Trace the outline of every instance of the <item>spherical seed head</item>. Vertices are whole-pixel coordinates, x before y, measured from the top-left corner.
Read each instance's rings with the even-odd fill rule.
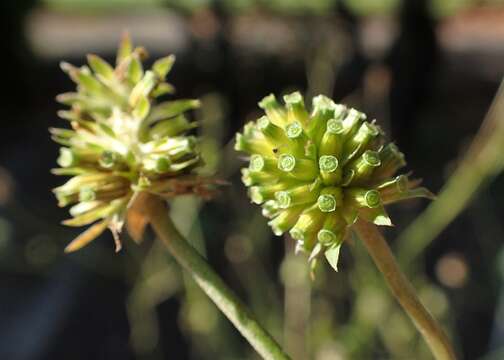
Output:
[[[97,222],[91,229],[69,246],[69,252],[78,249],[109,226],[117,239],[126,218],[128,205],[138,191],[146,191],[166,198],[185,193],[209,194],[209,181],[196,176],[194,171],[202,161],[194,137],[186,135],[195,125],[183,114],[199,106],[199,101],[194,99],[184,99],[172,101],[158,101],[159,97],[173,92],[173,86],[164,81],[174,62],[174,56],[169,56],[155,61],[151,69],[144,70],[142,63],[146,56],[146,51],[140,47],[133,48],[129,37],[125,36],[118,51],[116,66],[112,66],[96,55],[88,55],[88,64],[79,68],[63,62],[61,67],[77,85],[77,91],[58,96],[57,100],[71,109],[58,112],[59,117],[69,121],[70,129],[51,128],[50,132],[54,141],[63,145],[57,163],[62,168],[53,170],[55,174],[73,176],[68,182],[54,190],[60,206],[75,204],[71,211],[73,218],[63,223],[72,226],[82,226]]]
[[[249,196],[263,207],[263,214],[272,219],[269,223],[277,236],[287,231],[298,243],[297,248],[312,253],[310,260],[316,258],[320,252],[320,245],[335,254],[334,247],[340,244],[349,228],[358,217],[379,225],[390,225],[390,220],[384,209],[384,205],[408,198],[422,196],[427,197],[431,194],[423,188],[416,188],[417,182],[409,181],[407,175],[393,176],[405,164],[404,157],[393,143],[385,144],[384,134],[377,125],[366,121],[366,115],[355,109],[350,109],[321,95],[313,98],[313,109],[306,109],[302,96],[298,91],[284,97],[285,105],[281,105],[274,95],[269,95],[260,102],[260,106],[267,114],[254,123],[249,123],[245,132],[240,135],[240,149],[250,154],[249,171],[261,171],[261,178],[250,187]],[[277,144],[271,136],[267,140],[260,130],[272,124],[284,132]],[[270,163],[276,163],[277,167],[271,166],[265,167],[265,159]],[[259,188],[271,190],[259,192]]]

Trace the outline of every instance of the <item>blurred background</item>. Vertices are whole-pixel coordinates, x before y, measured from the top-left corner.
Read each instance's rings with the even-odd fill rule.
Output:
[[[187,196],[172,202],[172,216],[180,228],[295,359],[431,359],[428,350],[407,317],[391,297],[381,277],[357,238],[345,245],[338,274],[322,263],[313,282],[309,279],[305,255],[293,255],[293,241],[273,236],[257,206],[250,205],[238,171],[244,162],[233,150],[233,134],[259,113],[256,103],[270,92],[280,95],[298,88],[309,97],[322,93],[363,111],[376,120],[407,156],[408,164],[432,191],[441,192],[439,208],[455,211],[456,195],[443,197],[442,186],[450,180],[458,186],[451,194],[478,193],[437,237],[425,235],[421,246],[400,235],[428,205],[426,201],[411,201],[389,209],[396,226],[385,231],[392,247],[398,250],[399,259],[424,302],[452,336],[461,359],[504,360],[504,200],[504,180],[498,160],[504,152],[503,117],[494,119],[490,131],[478,132],[504,75],[504,0],[141,0],[4,0],[0,2],[2,31],[2,76],[0,138],[0,358],[5,360],[66,359],[257,359],[257,355],[151,235],[140,247],[127,238],[122,252],[114,255],[112,238],[107,234],[76,254],[63,255],[63,248],[78,232],[59,225],[67,210],[58,208],[50,190],[64,181],[48,173],[55,164],[58,146],[50,141],[46,128],[64,124],[56,116],[55,95],[74,88],[58,66],[62,59],[81,66],[87,53],[97,53],[112,62],[121,33],[128,29],[135,43],[147,47],[153,59],[172,53],[178,58],[169,80],[177,89],[176,97],[200,97],[204,106],[193,115],[200,122],[207,171],[231,182],[213,202],[205,203]],[[485,148],[492,150],[462,162],[468,149]],[[455,171],[460,166],[466,166],[465,178]],[[478,147],[469,145],[478,137]],[[493,165],[479,168],[479,162]]]

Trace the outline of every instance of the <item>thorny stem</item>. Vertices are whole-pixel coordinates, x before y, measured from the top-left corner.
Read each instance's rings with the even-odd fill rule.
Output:
[[[205,260],[180,234],[167,214],[164,201],[151,195],[146,204],[147,215],[155,232],[170,252],[183,268],[188,271],[201,288],[227,317],[260,355],[266,360],[289,360],[288,355],[284,353],[278,344],[261,326],[246,307],[226,285]]]
[[[422,335],[430,348],[434,356],[438,360],[451,360],[456,359],[455,354],[449,339],[440,326],[430,313],[422,304],[418,298],[413,287],[401,271],[386,241],[379,231],[376,226],[364,220],[358,220],[354,227],[357,233],[363,242],[376,265],[383,275],[394,296],[412,320],[416,327]]]

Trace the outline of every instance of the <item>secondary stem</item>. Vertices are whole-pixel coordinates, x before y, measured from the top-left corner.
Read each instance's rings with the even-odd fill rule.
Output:
[[[283,351],[277,343],[261,326],[246,307],[226,285],[205,260],[182,236],[175,227],[168,215],[163,201],[151,195],[149,200],[145,202],[150,222],[156,233],[174,257],[184,269],[188,271],[197,283],[216,305],[227,317],[260,355],[265,359],[272,360],[286,360],[290,359]]]
[[[436,359],[441,360],[452,360],[456,358],[452,347],[450,341],[440,326],[429,312],[422,304],[418,298],[413,287],[401,271],[387,243],[375,225],[363,220],[358,220],[355,225],[355,229],[379,269],[382,273],[390,289],[400,304],[409,316],[426,341]]]

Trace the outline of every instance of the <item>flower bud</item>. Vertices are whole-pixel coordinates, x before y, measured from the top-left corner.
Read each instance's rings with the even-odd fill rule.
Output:
[[[277,126],[282,127],[287,123],[286,112],[284,108],[280,105],[272,93],[264,98],[259,102],[259,107],[264,110],[269,119]]]
[[[324,182],[324,184],[329,186],[338,184],[341,180],[342,176],[342,171],[340,165],[339,167],[339,162],[336,156],[332,155],[322,155],[319,159],[319,165],[320,173]]]
[[[313,184],[306,184],[285,190],[279,191],[275,193],[275,198],[277,202],[279,208],[283,209],[291,207],[297,205],[305,203],[312,203],[318,196],[320,188],[319,186],[314,187]]]
[[[264,136],[271,144],[275,145],[287,141],[285,134],[282,128],[274,124],[266,115],[257,120],[257,128],[261,131]]]
[[[331,155],[336,157],[340,156],[343,146],[344,138],[344,131],[343,122],[338,119],[330,119],[327,123],[325,132],[320,143],[320,155]]]
[[[185,133],[196,126],[183,113],[199,106],[199,101],[194,99],[158,102],[159,95],[173,92],[173,87],[164,80],[174,63],[174,56],[169,56],[154,62],[152,70],[144,70],[141,62],[146,56],[145,49],[132,47],[129,38],[125,37],[119,49],[115,68],[96,55],[88,55],[89,66],[78,68],[63,62],[61,67],[77,85],[77,91],[60,95],[56,99],[66,105],[72,106],[69,110],[57,112],[59,116],[70,123],[71,129],[49,129],[53,140],[62,145],[57,162],[62,169],[56,169],[52,173],[73,176],[67,183],[53,190],[61,206],[73,205],[70,212],[73,218],[63,223],[70,226],[80,226],[99,221],[95,226],[88,229],[83,237],[89,242],[108,226],[117,238],[126,219],[128,205],[137,191],[149,191],[159,196],[168,197],[188,192],[203,193],[208,181],[196,177],[191,171],[202,162],[195,138]],[[271,147],[261,138],[243,136],[237,148],[271,154]],[[259,183],[272,178],[255,174],[250,183]],[[167,196],[157,190],[164,187],[172,189]],[[66,250],[72,251],[83,246],[73,243]],[[181,185],[177,186],[179,177]]]
[[[305,107],[304,101],[302,96],[299,92],[295,92],[284,96],[284,101],[286,105],[287,111],[287,118],[289,123],[296,121],[300,122],[303,127],[308,125],[309,117]]]
[[[278,169],[288,174],[297,179],[302,180],[313,180],[317,176],[318,172],[318,168],[315,162],[311,160],[307,159],[297,158],[292,155],[288,154],[282,154],[278,159],[278,164],[277,162]]]

